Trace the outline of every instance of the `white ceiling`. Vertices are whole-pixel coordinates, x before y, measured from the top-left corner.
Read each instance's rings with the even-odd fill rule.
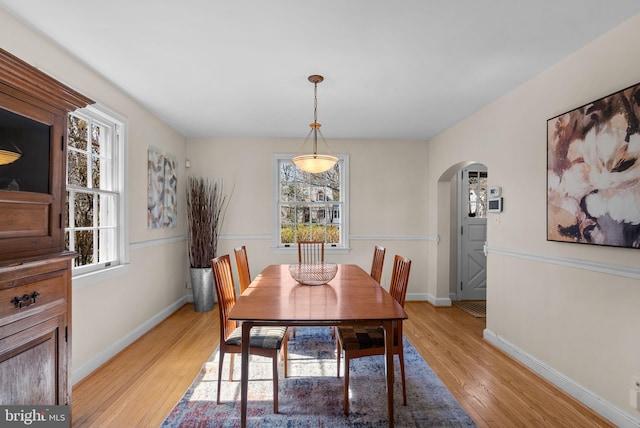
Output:
[[[306,77],[320,73],[326,80],[318,85],[318,118],[327,139],[344,138],[429,139],[557,62],[640,11],[639,0],[446,0],[177,0],[0,0],[0,6],[50,39],[130,95],[187,137],[305,137],[313,118],[313,86]]]

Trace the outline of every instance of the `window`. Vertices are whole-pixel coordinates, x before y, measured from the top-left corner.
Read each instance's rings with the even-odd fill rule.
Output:
[[[487,190],[488,176],[487,171],[468,170],[468,217],[486,218],[487,208]]]
[[[274,216],[277,224],[274,231],[274,245],[278,248],[294,247],[298,241],[324,241],[327,248],[348,248],[348,185],[346,177],[348,177],[348,155],[338,156],[340,160],[335,167],[326,172],[318,174],[313,174],[301,171],[292,162],[293,155],[274,155],[275,178],[274,183],[277,195],[276,212]]]
[[[68,114],[67,167],[67,213],[65,225],[65,239],[67,249],[79,253],[74,260],[73,271],[75,275],[107,268],[122,263],[125,255],[124,234],[124,162],[124,122],[115,118],[113,114],[94,107],[88,107]]]

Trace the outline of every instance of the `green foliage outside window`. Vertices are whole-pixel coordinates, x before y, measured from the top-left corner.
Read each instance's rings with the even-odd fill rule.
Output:
[[[285,227],[281,227],[281,241],[283,244],[296,243],[298,241],[323,241],[327,243],[340,243],[340,232],[338,227],[333,225],[328,226],[320,225],[316,226],[300,225],[297,228],[297,234],[293,226]],[[297,235],[297,241],[295,238]]]

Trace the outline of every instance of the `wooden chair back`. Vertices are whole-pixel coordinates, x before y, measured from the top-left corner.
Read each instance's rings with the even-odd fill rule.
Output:
[[[337,356],[337,373],[340,378],[340,363],[342,352],[344,350],[345,365],[344,388],[344,414],[349,415],[349,381],[350,359],[368,356],[385,354],[384,337],[383,327],[373,327],[367,326],[357,327],[338,327]],[[389,292],[403,308],[405,300],[411,264],[411,260],[396,254],[394,261],[394,265]],[[393,321],[393,354],[399,355],[403,398],[403,405],[407,406],[403,343],[402,320]]]
[[[217,385],[217,403],[220,404],[221,378],[225,354],[230,353],[231,357],[229,369],[229,381],[233,380],[234,354],[241,353],[242,348],[237,335],[232,335],[238,326],[237,322],[229,319],[229,313],[236,302],[236,292],[232,274],[229,254],[211,260],[212,268],[218,300],[220,323],[219,363]],[[287,352],[288,330],[283,327],[276,327],[263,332],[256,332],[257,342],[250,338],[249,353],[271,358],[273,374],[273,412],[278,414],[278,354],[281,348],[284,352],[283,357],[285,367],[284,372],[285,379],[288,375],[287,366]],[[251,332],[252,338],[255,331],[262,327],[255,327]],[[277,347],[272,346],[277,342]]]
[[[377,282],[380,283],[383,268],[384,260],[386,249],[379,245],[374,246],[374,252],[371,270],[370,276]]]
[[[392,297],[394,297],[403,308],[404,306],[411,265],[411,260],[408,259],[399,255],[396,255],[394,261],[394,266],[389,291]]]
[[[236,302],[236,293],[232,273],[229,254],[213,258],[211,262],[218,302],[220,323],[221,343],[225,342],[237,326],[237,321],[229,320],[228,315]]]
[[[305,241],[303,242],[298,242],[298,249],[299,263],[306,263],[313,264],[324,263],[324,242],[316,241]]]
[[[249,267],[248,259],[245,246],[242,246],[234,249],[236,261],[238,272],[240,291],[241,295],[244,292],[251,282],[251,277]]]

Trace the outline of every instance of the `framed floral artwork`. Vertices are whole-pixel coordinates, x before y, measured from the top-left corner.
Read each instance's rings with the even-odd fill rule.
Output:
[[[632,248],[640,248],[640,83],[632,86],[547,120],[547,240]]]

